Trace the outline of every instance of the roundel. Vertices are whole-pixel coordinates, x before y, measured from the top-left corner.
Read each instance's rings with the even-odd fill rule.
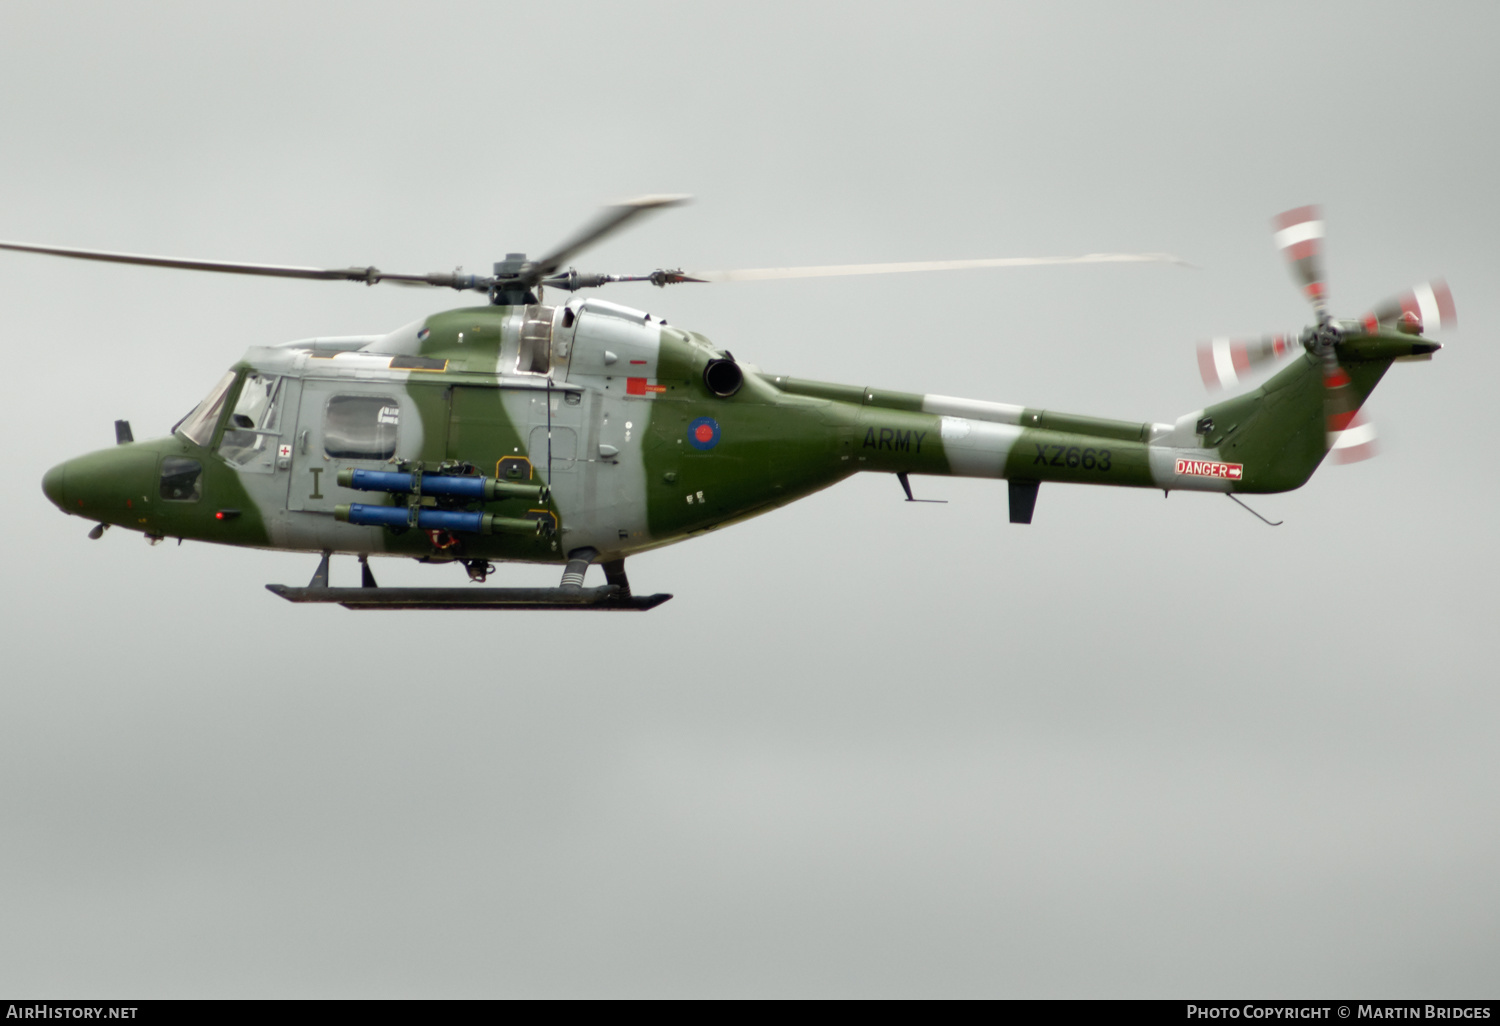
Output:
[[[701,451],[706,451],[715,447],[720,439],[720,427],[714,419],[709,417],[701,417],[691,422],[688,428],[688,440],[693,447]]]

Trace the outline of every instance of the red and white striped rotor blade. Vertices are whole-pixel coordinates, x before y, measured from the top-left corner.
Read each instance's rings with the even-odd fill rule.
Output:
[[[1324,224],[1319,206],[1303,206],[1274,217],[1272,222],[1276,244],[1288,261],[1294,275],[1308,300],[1313,306],[1321,323],[1327,317],[1326,284],[1322,264],[1322,241],[1324,237]]]
[[[1366,329],[1373,332],[1381,326],[1392,326],[1404,321],[1417,327],[1420,332],[1456,328],[1456,309],[1451,291],[1444,280],[1439,278],[1420,285],[1397,297],[1378,305],[1362,319]]]
[[[1359,410],[1355,412],[1342,430],[1331,433],[1331,443],[1330,452],[1335,462],[1345,464],[1366,460],[1378,454],[1375,425],[1366,416],[1363,411]]]
[[[1328,450],[1335,462],[1343,464],[1365,460],[1376,454],[1376,435],[1374,425],[1364,416],[1348,373],[1331,353],[1325,359],[1323,378],[1325,394],[1326,430]]]
[[[1206,386],[1212,389],[1230,389],[1238,386],[1243,378],[1256,367],[1281,358],[1302,348],[1296,336],[1282,334],[1247,340],[1243,339],[1217,338],[1199,344],[1198,351],[1199,370]]]

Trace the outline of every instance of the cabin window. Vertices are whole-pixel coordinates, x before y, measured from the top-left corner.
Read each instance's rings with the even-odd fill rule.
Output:
[[[199,446],[207,446],[211,439],[222,409],[225,397],[235,379],[235,372],[231,371],[225,375],[208,395],[185,417],[174,428],[174,432]]]
[[[183,502],[198,501],[202,496],[202,465],[196,460],[179,457],[167,457],[162,460],[159,493],[161,498],[168,501]]]
[[[323,436],[325,454],[333,458],[369,460],[386,460],[395,455],[400,415],[400,406],[393,398],[370,395],[331,396],[326,409]]]
[[[279,433],[281,379],[252,371],[247,373],[237,402],[225,427],[218,453],[226,459],[242,467],[254,463],[269,463]]]

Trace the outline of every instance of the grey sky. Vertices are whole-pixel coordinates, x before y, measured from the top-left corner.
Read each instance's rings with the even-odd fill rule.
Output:
[[[115,417],[160,435],[252,344],[384,330],[463,300],[406,290],[234,278],[0,255],[0,427],[16,455],[4,523],[0,777],[0,992],[44,996],[970,995],[1015,996],[1494,996],[1500,979],[1500,761],[1495,667],[1496,355],[1498,12],[1493,4],[698,4],[76,4],[12,2],[0,9],[0,237],[183,256],[427,272],[550,247],[610,199],[653,191],[698,197],[593,250],[582,268],[622,272],[1166,249],[1198,265],[1042,268],[903,277],[617,289],[608,298],[651,309],[776,372],[1140,420],[1169,420],[1204,403],[1192,346],[1204,336],[1300,328],[1308,316],[1270,240],[1269,217],[1308,201],[1325,204],[1333,309],[1346,316],[1432,275],[1447,274],[1463,326],[1431,364],[1397,365],[1371,401],[1384,455],[1251,505],[1286,525],[1272,530],[1218,497],[1046,486],[1030,528],[1008,525],[1003,485],[919,478],[918,493],[950,505],[903,505],[895,480],[870,474],[756,521],[630,561],[636,589],[677,595],[649,615],[356,613],[281,603],[262,584],[305,582],[312,558],[146,542],[118,529],[96,544],[40,494],[48,466],[111,442]],[[382,583],[460,584],[459,570],[380,563]],[[556,573],[517,568],[508,580],[550,582]]]

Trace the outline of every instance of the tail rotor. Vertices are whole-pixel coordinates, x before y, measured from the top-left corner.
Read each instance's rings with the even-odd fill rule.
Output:
[[[1292,209],[1272,219],[1273,237],[1302,293],[1312,307],[1317,321],[1297,335],[1281,334],[1248,339],[1218,338],[1199,344],[1198,359],[1201,377],[1210,389],[1232,389],[1257,370],[1304,350],[1321,364],[1327,447],[1336,463],[1356,462],[1376,455],[1375,427],[1360,410],[1361,399],[1339,357],[1345,343],[1395,330],[1410,335],[1456,326],[1456,310],[1451,291],[1442,279],[1431,280],[1377,306],[1358,321],[1336,321],[1329,313],[1323,259],[1324,223],[1320,207],[1311,205]],[[1437,343],[1424,343],[1436,350]]]

